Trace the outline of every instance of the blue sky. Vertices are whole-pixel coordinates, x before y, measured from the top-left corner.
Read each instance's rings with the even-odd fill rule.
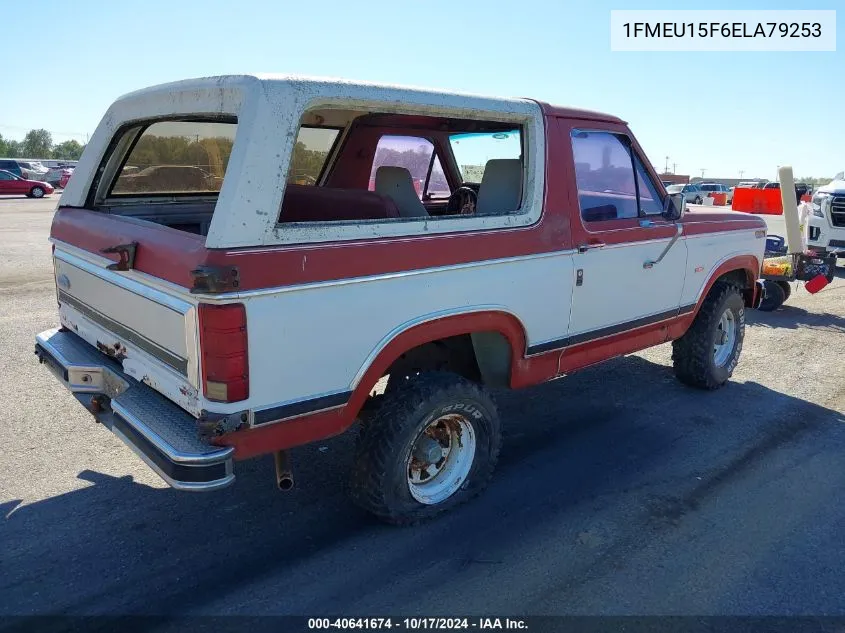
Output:
[[[20,52],[15,62],[0,65],[0,135],[20,139],[30,127],[47,127],[58,141],[91,133],[111,101],[121,94],[152,84],[191,77],[248,72],[300,73],[414,85],[492,95],[531,97],[554,103],[607,111],[626,119],[658,170],[662,171],[668,155],[680,173],[728,177],[775,177],[778,164],[793,164],[797,176],[830,176],[845,168],[845,10],[838,15],[839,51],[822,53],[611,53],[609,33],[610,9],[842,9],[841,1],[819,0],[810,7],[800,2],[642,2],[567,1],[432,0],[422,3],[387,0],[298,2],[251,0],[247,2],[178,0],[107,3],[98,0],[44,1],[40,10],[56,18],[33,34],[33,4],[7,1],[3,8],[4,50]],[[775,83],[784,75],[791,80],[786,92]]]

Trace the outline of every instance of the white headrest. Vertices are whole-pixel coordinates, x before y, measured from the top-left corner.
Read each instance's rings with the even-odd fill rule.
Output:
[[[417,194],[412,181],[410,172],[405,168],[390,166],[382,166],[377,169],[375,179],[375,192],[390,198],[396,203],[401,217],[426,217],[428,213]]]
[[[523,174],[522,161],[518,159],[494,159],[487,162],[480,187],[476,207],[476,213],[480,215],[503,214],[513,213],[519,208],[522,195],[522,178]]]

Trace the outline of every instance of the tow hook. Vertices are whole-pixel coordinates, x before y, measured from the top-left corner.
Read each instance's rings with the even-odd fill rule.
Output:
[[[276,474],[276,482],[280,491],[289,491],[293,489],[294,485],[294,481],[291,463],[289,454],[287,450],[282,450],[274,453],[274,457]]]
[[[95,395],[90,399],[89,406],[89,411],[94,414],[102,413],[106,407],[105,397],[101,395]],[[100,421],[95,416],[95,420],[98,424]]]

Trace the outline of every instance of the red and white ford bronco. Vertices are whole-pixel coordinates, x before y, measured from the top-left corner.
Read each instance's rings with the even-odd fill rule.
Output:
[[[173,83],[130,93],[113,104],[100,123],[60,201],[51,231],[61,327],[37,335],[36,354],[83,404],[175,489],[207,491],[233,483],[234,460],[275,453],[279,487],[292,486],[286,449],[339,434],[362,420],[349,487],[356,503],[390,523],[411,523],[446,510],[481,490],[492,474],[500,448],[500,423],[488,387],[524,387],[557,378],[595,363],[672,340],[675,374],[686,384],[713,390],[729,380],[743,345],[745,308],[755,306],[767,227],[760,218],[721,210],[686,210],[683,201],[669,196],[624,121],[612,116],[521,99],[487,98],[387,86],[279,76],[226,76]]]

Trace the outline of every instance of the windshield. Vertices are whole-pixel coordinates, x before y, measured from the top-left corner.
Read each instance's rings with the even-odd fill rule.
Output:
[[[510,131],[483,133],[468,133],[454,134],[449,137],[452,150],[457,164],[460,170],[463,182],[481,183],[482,178],[488,161],[496,159],[520,159],[522,153],[521,130],[515,129]]]

